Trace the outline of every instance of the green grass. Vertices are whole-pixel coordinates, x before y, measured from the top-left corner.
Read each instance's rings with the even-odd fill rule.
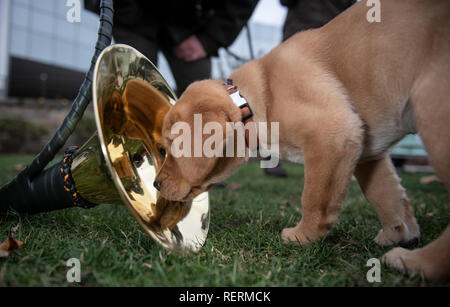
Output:
[[[418,277],[411,279],[392,269],[382,266],[381,283],[372,285],[366,281],[367,259],[380,257],[389,250],[376,245],[373,241],[380,227],[376,214],[363,197],[356,182],[353,181],[338,222],[327,238],[306,248],[282,243],[280,233],[283,228],[295,225],[301,217],[300,201],[303,182],[303,166],[285,164],[289,175],[288,179],[278,179],[265,177],[258,163],[249,163],[227,181],[241,183],[242,187],[235,190],[214,188],[211,192],[211,226],[206,244],[198,254],[183,257],[167,253],[148,237],[123,206],[101,205],[91,210],[71,209],[23,218],[12,216],[0,220],[0,242],[5,239],[10,228],[20,223],[17,238],[25,243],[7,259],[0,259],[0,286],[68,286],[66,279],[66,261],[73,257],[81,259],[82,286],[422,286],[450,285],[449,281],[432,283],[423,281]],[[426,185],[419,184],[419,179],[424,174],[403,174],[402,179],[412,201],[422,233],[420,246],[427,244],[441,233],[449,221],[449,198],[444,186],[436,182]],[[30,156],[0,156],[0,183],[4,183],[18,172],[13,165],[30,162]]]

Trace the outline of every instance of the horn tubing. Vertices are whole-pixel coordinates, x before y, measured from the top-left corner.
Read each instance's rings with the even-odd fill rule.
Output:
[[[36,213],[53,210],[67,208],[68,204],[66,200],[67,193],[60,192],[60,186],[64,185],[64,181],[60,182],[61,177],[55,170],[57,166],[48,169],[44,171],[43,170],[63,146],[76,127],[91,99],[92,79],[97,59],[101,52],[111,44],[112,36],[114,9],[113,4],[113,0],[101,0],[100,7],[100,24],[98,34],[98,39],[95,48],[95,52],[92,58],[90,67],[68,114],[51,139],[43,149],[33,160],[30,165],[26,167],[12,180],[0,188],[0,215],[11,209],[19,213]],[[60,206],[56,206],[55,202],[59,202]]]
[[[42,172],[32,181],[26,176],[19,176],[11,184],[10,188],[0,195],[14,201],[11,206],[0,206],[0,216],[6,215],[10,209],[21,215],[28,214],[32,214],[64,209],[76,206],[87,209],[95,206],[80,195],[76,189],[74,179],[73,181],[71,170],[73,155],[77,150],[77,147],[70,147],[65,153],[63,160],[53,166],[48,168]]]
[[[37,213],[72,207],[72,201],[69,194],[65,192],[63,181],[58,171],[62,166],[61,162],[52,167],[48,168],[31,182],[27,177],[22,175],[15,178],[1,194],[2,200],[2,204],[0,207],[0,216],[4,216],[11,210],[21,215]]]

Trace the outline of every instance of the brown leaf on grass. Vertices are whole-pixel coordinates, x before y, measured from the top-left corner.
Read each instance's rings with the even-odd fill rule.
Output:
[[[434,181],[440,182],[440,179],[435,175],[428,175],[430,176],[425,176],[420,178],[420,183],[423,184],[428,184],[432,182],[436,182]]]
[[[242,187],[242,184],[236,182],[232,182],[228,184],[228,186],[232,191],[233,189],[233,191],[238,189]]]
[[[11,236],[15,236],[14,235],[18,230],[20,226],[20,223],[16,225],[17,226],[12,227],[10,231],[11,235]]]
[[[15,250],[19,248],[23,245],[23,242],[18,240],[16,240],[10,236],[6,241],[0,244],[0,258],[5,258],[9,256],[11,251]]]
[[[363,245],[359,242],[354,241],[343,238],[345,237],[340,237],[340,241],[348,245],[352,245],[358,247],[362,247]]]
[[[228,260],[230,257],[223,254],[220,250],[216,249],[215,249],[219,255],[220,255],[222,260]]]
[[[15,170],[18,171],[22,170],[25,166],[25,164],[21,163],[17,164],[15,164],[14,167]]]

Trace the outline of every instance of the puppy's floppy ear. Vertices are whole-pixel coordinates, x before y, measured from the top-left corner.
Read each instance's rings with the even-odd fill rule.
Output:
[[[204,156],[208,158],[217,157],[223,157],[223,149],[225,145],[226,132],[226,124],[228,120],[228,117],[226,113],[218,110],[219,111],[210,111],[202,113],[202,119],[203,123],[201,128],[202,138],[202,152]]]
[[[241,120],[240,110],[237,111],[232,108],[230,109],[226,109],[215,112],[209,112],[203,113],[204,124],[203,127],[203,147],[204,153],[208,158],[213,156],[217,157],[244,157],[246,152],[245,139],[245,127]]]
[[[224,128],[223,142],[222,146],[223,148],[224,156],[231,157],[244,157],[246,150],[246,146],[240,146],[247,143],[245,138],[246,134],[244,123],[242,121],[242,114],[241,109],[236,106],[227,92],[223,86],[222,89],[224,93],[223,99],[221,101],[221,110],[226,118],[226,122]]]
[[[212,112],[225,114],[228,122],[236,122],[241,120],[241,114],[239,108],[236,107],[226,89],[219,80],[206,80],[204,81],[196,82],[189,87],[183,95],[187,98],[184,102],[190,102],[191,106],[196,113]]]
[[[241,110],[234,104],[231,98],[225,90],[225,96],[223,99],[222,107],[222,111],[225,113],[227,118],[227,122],[231,122],[233,123],[240,122],[242,118]]]

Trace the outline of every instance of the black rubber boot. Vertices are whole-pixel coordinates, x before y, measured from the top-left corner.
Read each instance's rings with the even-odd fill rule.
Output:
[[[279,163],[276,167],[272,168],[265,168],[264,171],[267,176],[271,176],[279,178],[283,178],[287,177],[287,173],[285,169],[281,166],[281,163]]]

